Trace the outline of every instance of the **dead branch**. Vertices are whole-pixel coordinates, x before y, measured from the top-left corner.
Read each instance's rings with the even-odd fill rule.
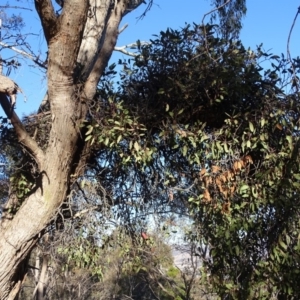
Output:
[[[16,47],[8,45],[2,42],[0,42],[0,46],[4,47],[5,48],[10,49],[19,54],[31,60],[35,63],[40,67],[45,69],[47,68],[45,64],[39,60],[39,58],[32,55],[22,50],[16,48]]]
[[[134,52],[131,52],[125,49],[128,48],[132,49],[137,48],[137,43],[132,43],[127,45],[121,46],[116,46],[114,49],[114,50],[122,53],[126,55],[134,57],[139,56],[139,54]],[[141,45],[148,45],[151,43],[147,42],[141,42]]]

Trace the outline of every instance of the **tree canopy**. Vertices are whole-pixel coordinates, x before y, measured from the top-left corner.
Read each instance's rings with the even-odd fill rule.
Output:
[[[140,1],[111,1],[91,3],[65,0],[57,12],[51,2],[35,0],[35,7],[39,15],[48,46],[47,63],[43,64],[37,59],[36,63],[47,70],[48,92],[38,111],[19,120],[5,92],[0,93],[1,104],[8,118],[1,118],[0,186],[5,187],[0,195],[3,206],[1,218],[0,259],[0,299],[14,299],[21,289],[29,269],[33,270],[31,278],[35,284],[31,292],[38,300],[50,297],[114,297],[112,288],[103,296],[100,277],[110,280],[111,286],[118,287],[118,297],[154,299],[192,299],[192,283],[206,290],[198,293],[199,299],[207,294],[211,299],[216,295],[222,299],[294,299],[299,297],[299,183],[299,85],[299,57],[293,60],[265,52],[260,44],[257,49],[246,49],[237,37],[242,15],[246,12],[244,1],[215,1],[219,24],[187,24],[179,30],[169,29],[158,34],[146,44],[136,41],[136,56],[108,64],[117,39],[119,23],[123,16],[140,5]],[[144,231],[150,221],[157,218],[161,231],[171,226],[174,220],[182,217],[190,218],[189,231],[185,237],[192,246],[192,260],[197,256],[201,258],[201,265],[193,264],[191,270],[181,272],[173,266],[169,248],[158,234],[149,237]],[[74,282],[64,284],[72,272],[90,287],[74,292]],[[13,16],[4,23],[11,31],[22,24],[22,19]],[[119,275],[114,280],[102,273],[114,267]],[[8,70],[13,62],[5,59],[1,62]],[[55,275],[57,287],[48,280],[51,273]],[[261,62],[268,60],[270,68],[262,67]],[[122,66],[122,71],[117,73],[117,66]],[[23,290],[24,298],[30,292]]]

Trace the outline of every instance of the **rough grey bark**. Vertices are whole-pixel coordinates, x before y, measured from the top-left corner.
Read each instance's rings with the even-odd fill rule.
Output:
[[[9,213],[9,205],[14,199],[9,200],[3,213],[0,225],[0,299],[15,299],[18,293],[25,275],[28,256],[38,240],[40,234],[52,220],[68,193],[71,181],[70,177],[75,178],[82,172],[84,164],[84,157],[88,156],[88,148],[81,139],[80,126],[87,113],[89,102],[95,95],[97,84],[114,48],[118,35],[118,28],[123,15],[139,5],[142,1],[117,0],[113,2],[106,0],[65,0],[61,14],[57,16],[50,0],[35,0],[35,6],[40,18],[48,47],[48,98],[51,109],[51,127],[47,149],[43,151],[26,131],[20,120],[13,111],[5,94],[0,92],[0,101],[3,108],[10,119],[20,142],[27,150],[35,160],[39,169],[39,175],[32,191],[14,215]]]

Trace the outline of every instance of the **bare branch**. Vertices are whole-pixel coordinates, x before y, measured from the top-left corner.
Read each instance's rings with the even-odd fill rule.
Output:
[[[38,164],[39,167],[41,167],[42,162],[44,158],[44,154],[40,147],[38,145],[35,140],[32,139],[26,130],[21,121],[17,115],[14,111],[12,106],[7,98],[4,94],[0,93],[0,103],[5,113],[9,119],[10,119],[13,126],[17,135],[19,141],[33,156],[36,160]]]
[[[2,42],[0,42],[0,46],[4,47],[5,48],[10,49],[19,54],[31,60],[37,64],[39,66],[45,69],[46,69],[46,67],[44,63],[39,60],[39,58],[32,55],[28,53],[13,46],[8,45]]]
[[[132,52],[126,50],[126,47],[122,46],[123,47],[115,47],[114,50],[122,53],[129,56],[135,57],[139,55],[138,53]]]
[[[21,9],[26,10],[33,11],[32,9],[24,7],[19,6],[15,6],[5,5],[4,6],[0,5],[0,8],[3,9]]]
[[[57,30],[57,20],[58,18],[55,13],[51,0],[35,0],[35,6],[38,14],[40,18],[45,36],[47,43],[49,43],[50,39],[56,34]]]
[[[138,18],[141,19],[142,19],[146,16],[147,12],[149,12],[153,4],[153,0],[149,0],[146,8],[142,15]],[[140,1],[140,4],[138,4],[135,8],[138,6],[143,3],[146,4],[146,2],[144,1]],[[125,12],[127,13],[130,11]]]
[[[227,0],[226,2],[219,6],[211,10],[203,15],[202,22],[203,30],[204,34],[204,38],[206,50],[209,57],[211,57],[209,53],[209,49],[207,41],[207,35],[205,26],[204,21],[207,15],[211,14],[216,11],[221,9],[221,8],[225,6],[231,2],[231,0]],[[198,54],[196,57],[193,58],[195,58],[199,56]]]
[[[121,34],[128,26],[128,24],[125,24],[121,29],[120,27],[118,34]]]
[[[297,77],[295,67],[291,57],[290,48],[290,40],[292,32],[298,16],[300,13],[300,6],[299,6],[295,17],[292,24],[289,34],[287,44],[287,56],[293,70],[293,80],[295,81],[297,90],[298,92],[299,86],[299,79]]]
[[[134,52],[131,52],[125,49],[128,48],[132,49],[137,48],[137,43],[132,43],[127,45],[121,46],[117,46],[113,49],[116,51],[118,51],[124,54],[135,57],[138,56],[139,56],[139,54]],[[151,43],[147,42],[140,42],[141,45],[148,45]]]
[[[211,14],[216,11],[220,9],[231,2],[231,0],[227,0],[226,2],[219,6],[211,10],[203,15],[202,21],[202,25],[204,25],[204,19],[205,19],[207,15]]]
[[[92,211],[101,209],[101,205],[95,205],[97,206],[93,206],[89,208],[84,209],[76,213],[73,217],[73,219],[79,218],[83,216],[83,215],[88,213]]]

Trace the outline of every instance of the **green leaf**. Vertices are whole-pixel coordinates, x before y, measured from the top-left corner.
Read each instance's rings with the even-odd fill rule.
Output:
[[[286,237],[286,241],[287,245],[289,245],[291,241],[290,236],[288,235],[284,236]]]
[[[119,135],[117,139],[117,143],[119,143],[121,141],[122,137],[122,135]]]
[[[86,137],[85,140],[85,141],[89,141],[92,137],[92,135],[90,135]]]
[[[185,109],[181,109],[177,114],[178,115],[182,114],[184,110]]]
[[[249,186],[246,184],[242,185],[240,188],[240,192],[242,192],[249,189]]]
[[[240,252],[239,246],[237,245],[236,244],[235,249],[236,255],[239,256]]]
[[[230,231],[228,229],[227,231],[226,229],[225,234],[226,239],[229,239],[230,235]]]
[[[89,134],[93,131],[94,127],[90,125],[87,127],[89,127],[88,131],[84,134],[86,135],[91,135]]]
[[[182,152],[183,156],[186,156],[187,152],[187,147],[185,144],[182,149]]]
[[[255,197],[253,198],[258,198],[258,193],[256,189],[257,188],[253,186],[251,189],[252,193],[252,195]]]
[[[300,174],[293,174],[293,176],[296,180],[300,180]]]
[[[249,128],[252,133],[254,132],[254,127],[253,123],[249,121]]]
[[[140,146],[137,141],[134,143],[134,148],[136,151],[137,153],[140,149]]]
[[[285,250],[287,250],[287,246],[281,239],[280,237],[279,241],[279,245]]]
[[[158,92],[156,93],[159,94],[164,94],[165,92],[163,88],[160,88]]]
[[[226,288],[230,290],[233,286],[233,284],[232,283],[228,283],[224,285],[226,286]]]
[[[290,145],[291,143],[292,145],[292,136],[287,135],[286,138]]]
[[[224,149],[227,154],[229,152],[228,148],[227,143],[223,143]]]

